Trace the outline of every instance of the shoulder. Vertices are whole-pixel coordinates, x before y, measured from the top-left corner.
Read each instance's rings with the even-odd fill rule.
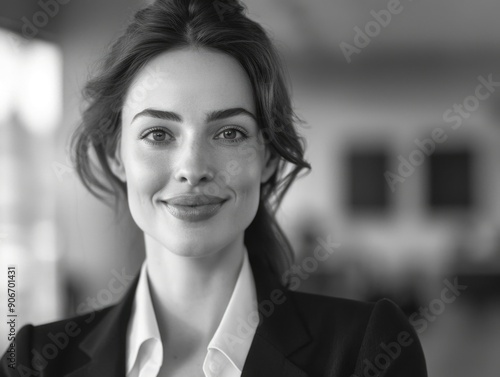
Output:
[[[22,327],[16,339],[18,345],[21,343],[25,344],[29,342],[32,347],[46,344],[48,340],[53,342],[58,336],[62,338],[78,339],[83,337],[92,329],[96,326],[105,315],[113,306],[109,306],[104,308],[79,315],[74,316],[64,319],[35,326],[28,324]],[[72,342],[74,345],[76,342]]]
[[[383,372],[383,376],[395,376],[400,375],[420,377],[427,376],[424,354],[417,334],[400,308],[392,301],[388,299],[382,299],[375,302],[367,302],[293,291],[288,291],[290,299],[294,301],[296,309],[300,314],[316,345],[317,352],[321,352],[326,349],[330,355],[331,370],[345,370],[345,366],[349,365],[348,370],[355,371],[352,376],[376,375]],[[350,356],[345,360],[345,354]],[[340,368],[339,363],[344,364]]]
[[[20,329],[12,343],[10,343],[0,362],[0,376],[38,376],[40,371],[46,369],[49,360],[55,359],[64,360],[66,365],[74,365],[84,360],[82,353],[76,352],[82,339],[96,326],[112,306],[57,321],[35,326],[31,324],[27,324]]]
[[[294,291],[287,291],[289,296],[293,301],[297,310],[306,321],[319,327],[335,327],[347,332],[351,329],[352,331],[362,333],[367,329],[368,325],[389,326],[399,323],[407,323],[406,317],[401,310],[395,303],[388,299],[382,299],[376,302],[361,301]]]

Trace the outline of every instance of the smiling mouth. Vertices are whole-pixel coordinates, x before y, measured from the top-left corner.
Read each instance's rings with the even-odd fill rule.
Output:
[[[215,204],[219,204],[227,200],[223,198],[215,196],[198,194],[194,195],[190,194],[186,194],[173,197],[164,201],[165,202],[170,205],[189,207],[195,207],[199,206]]]
[[[189,205],[179,204],[174,204],[167,202],[162,202],[170,214],[178,219],[189,222],[196,222],[206,220],[210,218],[215,215],[227,200],[223,200],[218,202],[212,203],[194,205],[190,204]]]

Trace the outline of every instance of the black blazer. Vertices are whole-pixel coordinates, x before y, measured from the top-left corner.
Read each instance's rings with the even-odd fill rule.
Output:
[[[427,377],[425,360],[418,336],[400,309],[387,299],[372,303],[316,295],[287,290],[257,261],[250,258],[255,279],[258,301],[264,309],[245,363],[242,376],[249,377],[320,377]],[[138,274],[123,298],[116,304],[88,314],[38,326],[26,325],[19,332],[16,339],[16,369],[9,368],[8,351],[1,357],[0,376],[75,377],[125,377],[126,343],[126,331],[138,278]]]

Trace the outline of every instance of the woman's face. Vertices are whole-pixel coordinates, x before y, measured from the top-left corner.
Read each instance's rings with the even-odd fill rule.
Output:
[[[110,162],[113,172],[127,184],[128,202],[134,220],[143,231],[173,253],[186,256],[201,256],[213,253],[241,240],[245,229],[250,225],[258,208],[260,187],[275,171],[277,160],[270,160],[268,151],[258,137],[259,126],[255,118],[256,112],[251,83],[246,73],[236,60],[225,54],[206,49],[180,49],[164,53],[151,60],[136,76],[126,95],[122,116],[121,136],[115,158]],[[202,195],[197,198],[178,198],[183,195]]]

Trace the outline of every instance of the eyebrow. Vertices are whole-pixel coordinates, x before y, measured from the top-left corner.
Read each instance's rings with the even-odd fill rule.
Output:
[[[256,117],[249,111],[240,107],[235,108],[231,108],[222,110],[218,110],[212,111],[206,114],[206,122],[208,123],[219,120],[225,119],[239,115],[245,115],[250,117],[254,120],[257,121]],[[178,122],[182,122],[182,118],[179,114],[170,111],[148,108],[138,113],[133,117],[132,122],[137,118],[141,116],[147,116],[155,118],[173,121]]]

